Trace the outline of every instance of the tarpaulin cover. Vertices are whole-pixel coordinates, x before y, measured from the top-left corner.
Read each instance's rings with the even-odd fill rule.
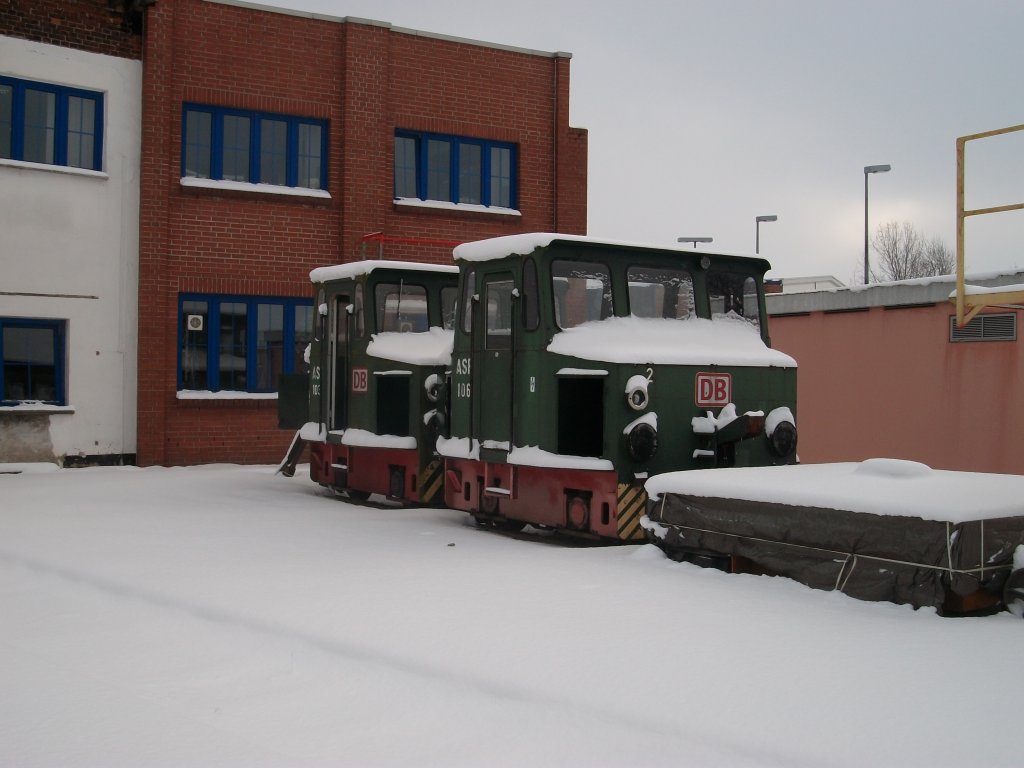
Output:
[[[648,535],[672,556],[680,560],[691,554],[708,552],[744,557],[767,573],[783,575],[819,589],[838,589],[855,598],[941,608],[950,592],[965,597],[982,587],[998,594],[1011,570],[1015,548],[1024,543],[1024,515],[958,523],[768,502],[666,493],[648,503]]]

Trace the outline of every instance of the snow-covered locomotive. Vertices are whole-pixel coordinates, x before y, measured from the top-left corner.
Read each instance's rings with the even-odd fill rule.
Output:
[[[652,541],[674,558],[736,570],[787,575],[810,585],[956,613],[985,612],[1002,606],[1024,612],[1024,518],[1013,503],[991,515],[941,488],[1019,482],[1005,476],[954,478],[905,462],[880,461],[806,469],[852,479],[859,490],[850,498],[823,497],[809,486],[796,457],[796,362],[770,346],[762,289],[768,263],[758,258],[602,241],[573,235],[527,234],[465,244],[454,249],[457,267],[375,260],[313,270],[318,320],[306,376],[281,382],[282,426],[301,426],[282,469],[289,474],[305,445],[309,443],[312,480],[359,501],[374,493],[405,503],[442,504],[469,513],[480,524],[515,531],[528,524],[606,541]],[[896,482],[930,483],[962,509],[956,515],[930,510],[863,508],[869,485]],[[713,473],[681,471],[731,467],[744,469]],[[789,495],[769,490],[780,481]]]
[[[646,509],[645,479],[654,474],[692,468],[786,464],[796,462],[796,362],[769,345],[763,294],[764,275],[770,265],[762,259],[549,234],[526,234],[461,245],[453,252],[460,271],[460,296],[449,385],[449,436],[438,441],[438,451],[445,461],[445,504],[469,512],[480,522],[510,529],[530,524],[615,540],[644,539],[640,521]]]
[[[441,503],[442,464],[434,447],[444,425],[443,381],[451,356],[457,275],[456,267],[392,261],[364,261],[316,269],[312,271],[318,320],[309,352],[309,371],[289,393],[289,381],[284,383],[279,404],[283,427],[301,424],[284,467],[291,472],[305,444],[310,446],[311,479],[359,501],[375,493],[397,500],[426,504]]]

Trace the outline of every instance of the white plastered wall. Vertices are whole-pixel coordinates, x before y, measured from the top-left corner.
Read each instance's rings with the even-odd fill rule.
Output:
[[[0,462],[26,460],[18,451],[39,457],[32,449],[52,450],[52,457],[131,454],[136,450],[136,379],[142,65],[137,61],[0,36],[0,74],[102,92],[104,99],[103,165],[100,174],[0,160],[0,316],[67,320],[65,383],[68,408],[31,415],[25,406],[0,411],[0,450]],[[50,446],[26,445],[14,432],[26,420],[49,419],[48,437],[35,430],[23,438],[38,442],[48,439]]]

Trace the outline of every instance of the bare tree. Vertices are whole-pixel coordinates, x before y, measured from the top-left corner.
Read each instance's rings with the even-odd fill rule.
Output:
[[[952,252],[938,237],[926,241],[908,220],[901,223],[890,221],[879,226],[872,240],[872,245],[878,256],[877,268],[871,270],[874,281],[893,281],[948,274],[952,273],[955,264]]]
[[[933,237],[924,244],[922,259],[923,272],[922,276],[933,276],[953,274],[956,268],[956,258],[952,250],[938,237]]]

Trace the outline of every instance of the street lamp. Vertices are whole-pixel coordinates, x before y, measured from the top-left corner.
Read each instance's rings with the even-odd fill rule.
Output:
[[[870,174],[888,172],[892,169],[890,165],[887,164],[883,165],[874,165],[864,167],[864,233],[864,283],[866,286],[869,282],[869,236],[868,213],[868,178]]]
[[[711,243],[714,239],[711,237],[679,237],[676,242],[683,243],[692,243],[695,250],[698,243]]]
[[[764,215],[755,217],[755,254],[759,254],[759,225],[763,222],[774,222],[778,219],[777,215]]]

